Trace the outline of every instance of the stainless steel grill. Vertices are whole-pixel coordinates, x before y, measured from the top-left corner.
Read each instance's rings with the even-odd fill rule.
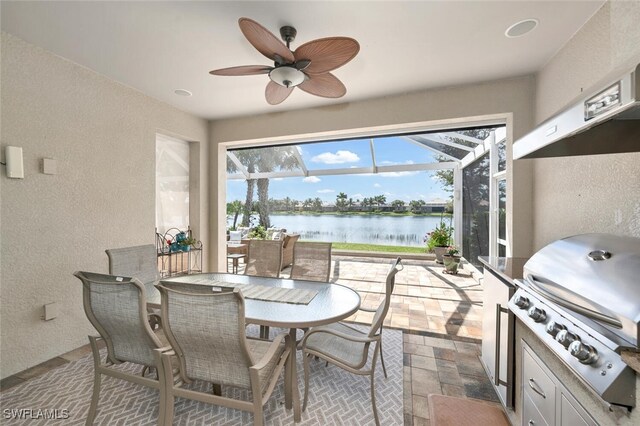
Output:
[[[640,299],[640,239],[602,234],[583,234],[556,241],[541,249],[524,265],[524,280],[516,280],[519,288],[510,301],[509,306],[516,316],[526,325],[592,389],[608,403],[630,407],[635,405],[635,373],[620,359],[620,350],[624,348],[639,349]]]

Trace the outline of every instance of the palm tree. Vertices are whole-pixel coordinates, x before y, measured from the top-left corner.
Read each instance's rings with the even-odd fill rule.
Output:
[[[336,206],[339,211],[343,211],[346,209],[347,201],[347,194],[343,192],[340,192],[336,197]]]
[[[241,201],[237,200],[234,201],[229,203],[227,203],[227,214],[229,215],[233,215],[233,223],[232,227],[234,230],[236,229],[238,217],[243,208]]]
[[[273,172],[277,167],[281,170],[291,170],[297,166],[298,162],[292,151],[297,148],[290,146],[276,146],[255,150],[259,152],[259,166],[261,172]],[[269,178],[258,178],[257,183],[259,210],[259,224],[266,228],[270,227],[269,209],[268,196]]]
[[[255,185],[255,180],[251,179],[246,179],[247,189],[245,201],[242,212],[243,216],[241,223],[242,227],[249,227],[253,204],[253,197]],[[259,156],[256,149],[249,150],[238,150],[233,152],[238,159],[247,169],[247,173],[255,173],[257,162]],[[227,156],[227,172],[234,172],[238,170],[236,166]]]
[[[308,198],[302,203],[304,211],[305,210],[309,210],[313,205],[314,201],[312,198]]]
[[[276,147],[235,150],[233,152],[239,160],[246,167],[248,174],[255,173],[258,169],[262,172],[271,172],[278,168],[281,170],[291,170],[298,164],[292,150],[297,148],[288,146],[274,146]],[[244,205],[242,226],[250,226],[250,217],[252,212],[254,187],[255,188],[257,184],[258,195],[258,212],[260,216],[259,224],[267,228],[270,226],[269,214],[270,210],[268,194],[269,178],[260,178],[258,179],[247,179],[247,190],[246,199]],[[232,172],[236,171],[236,166],[227,157],[227,171]]]
[[[351,210],[355,204],[354,200],[351,198],[350,197],[346,203],[348,211],[349,210]]]
[[[422,211],[422,207],[426,205],[426,202],[423,200],[413,200],[409,202],[409,207],[412,213],[421,213]]]
[[[316,197],[313,201],[313,210],[319,212],[323,211],[322,210],[322,204],[323,206],[322,200],[318,197]]]
[[[403,211],[404,210],[405,202],[401,200],[394,200],[391,204],[394,209],[394,211],[399,212]]]

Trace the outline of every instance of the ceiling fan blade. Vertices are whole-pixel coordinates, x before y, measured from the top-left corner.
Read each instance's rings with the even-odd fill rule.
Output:
[[[342,82],[336,77],[330,73],[323,73],[325,74],[310,75],[308,80],[297,86],[302,90],[308,93],[318,96],[329,98],[340,98],[346,94],[346,88]]]
[[[272,105],[276,105],[281,103],[290,95],[294,88],[293,86],[288,88],[280,85],[270,80],[265,91],[265,97],[268,103]]]
[[[248,18],[239,18],[239,25],[242,32],[250,43],[261,53],[269,59],[276,61],[276,55],[290,63],[294,62],[294,55],[277,37],[258,23]]]
[[[220,69],[210,71],[210,74],[214,75],[225,76],[237,76],[252,75],[267,74],[274,68],[261,65],[252,65],[248,66],[239,66]]]
[[[296,61],[309,60],[311,61],[310,65],[305,69],[305,73],[310,74],[319,74],[331,71],[345,64],[355,57],[359,51],[360,47],[357,41],[351,38],[343,37],[330,37],[311,41],[302,45],[295,50],[294,54]]]

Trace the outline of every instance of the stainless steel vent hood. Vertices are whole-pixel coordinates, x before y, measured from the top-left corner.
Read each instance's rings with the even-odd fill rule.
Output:
[[[640,152],[640,63],[635,68],[609,84],[590,92],[576,104],[548,120],[515,143],[513,149],[514,159],[556,157],[613,153]]]

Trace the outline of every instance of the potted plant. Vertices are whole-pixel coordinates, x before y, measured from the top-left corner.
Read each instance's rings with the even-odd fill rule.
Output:
[[[249,233],[248,237],[251,239],[259,239],[263,240],[266,239],[267,233],[266,229],[262,225],[258,225],[258,226],[252,229]]]
[[[444,255],[443,256],[443,260],[445,268],[445,272],[452,274],[457,274],[458,269],[461,257],[458,248],[454,246],[447,247]]]
[[[197,248],[196,247],[197,241],[194,237],[189,236],[182,240],[181,243],[182,251],[190,251],[191,247]]]
[[[445,253],[451,242],[451,235],[453,230],[452,226],[448,226],[441,220],[440,224],[431,232],[426,235],[425,239],[427,243],[427,251],[435,253],[437,263],[443,263],[443,259],[442,257]]]

